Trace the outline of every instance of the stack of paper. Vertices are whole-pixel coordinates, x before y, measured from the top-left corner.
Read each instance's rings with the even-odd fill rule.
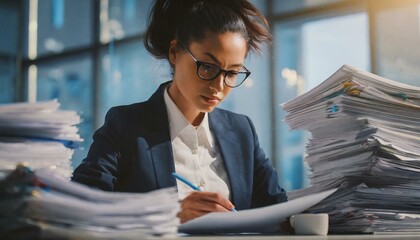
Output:
[[[420,137],[420,88],[396,82],[344,65],[328,79],[310,91],[282,105],[283,109],[288,112],[285,120],[292,129],[301,129],[309,131],[312,135],[307,146],[305,159],[311,171],[310,179],[312,187],[290,193],[291,198],[331,188],[342,187],[337,192],[311,209],[310,211],[330,213],[330,231],[335,232],[372,232],[395,231],[419,231],[420,224],[416,223],[420,218]]]
[[[54,101],[31,103],[17,103],[0,105],[0,169],[14,169],[17,164],[21,163],[25,163],[33,169],[49,169],[60,173],[60,175],[70,178],[72,171],[70,160],[72,156],[74,147],[76,147],[78,142],[82,141],[78,133],[78,128],[75,126],[81,121],[79,116],[76,112],[59,110],[59,104],[55,99]]]
[[[138,193],[124,193],[106,192],[89,188],[43,170],[33,172],[25,167],[20,167],[5,176],[0,181],[0,203],[2,207],[0,211],[0,236],[14,238],[18,236],[24,239],[57,238],[74,239],[90,239],[95,238],[122,239],[126,238],[137,239],[151,235],[171,235],[176,234],[179,221],[176,215],[179,210],[178,196],[175,188],[168,188],[142,194]]]

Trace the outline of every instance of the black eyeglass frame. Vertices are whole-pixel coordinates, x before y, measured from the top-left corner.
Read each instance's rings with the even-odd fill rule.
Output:
[[[224,73],[224,76],[223,81],[225,85],[231,88],[235,88],[238,87],[250,76],[251,72],[244,66],[241,67],[246,70],[245,72],[239,71],[227,70],[223,69],[218,66],[214,64],[209,63],[197,60],[188,49],[187,47],[184,48],[193,60],[195,61],[197,68],[196,72],[200,79],[207,81],[211,81],[221,74],[219,73]],[[214,67],[219,70],[218,71],[213,77],[209,78],[204,77],[199,74],[199,70],[202,65],[205,65]],[[226,78],[228,74],[239,74],[237,73],[245,74],[245,77],[240,83],[233,86],[230,85],[226,83]]]

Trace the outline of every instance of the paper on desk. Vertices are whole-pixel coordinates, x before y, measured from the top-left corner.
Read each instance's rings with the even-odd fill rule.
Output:
[[[412,86],[383,78],[347,65],[344,65],[328,79],[311,90],[283,104],[283,108],[287,113],[285,120],[291,129],[309,130],[311,136],[306,148],[305,161],[310,171],[308,175],[311,187],[287,193],[290,200],[296,197],[309,195],[325,189],[340,187],[340,191],[305,211],[315,213],[320,212],[329,213],[329,233],[408,232],[419,231],[418,218],[401,218],[401,216],[419,214],[420,187],[420,87]]]
[[[281,231],[280,226],[287,218],[294,214],[300,213],[313,206],[333,193],[337,189],[332,189],[294,199],[287,202],[265,207],[235,212],[218,213],[218,212],[208,214],[180,225],[178,231],[183,233],[200,234],[227,233],[273,233]]]
[[[20,167],[1,181],[1,186],[11,190],[2,191],[0,202],[4,207],[0,211],[0,222],[9,224],[1,227],[3,232],[12,231],[28,224],[35,229],[42,228],[42,234],[53,233],[59,235],[51,238],[80,239],[90,239],[94,237],[110,239],[121,239],[125,238],[134,239],[143,239],[149,235],[172,235],[177,233],[179,219],[175,216],[179,211],[179,205],[176,188],[165,188],[145,193],[129,193],[107,192],[91,188],[85,185],[69,181],[55,172],[51,172],[45,169],[40,169],[33,172],[26,168]],[[20,191],[18,196],[15,191]]]

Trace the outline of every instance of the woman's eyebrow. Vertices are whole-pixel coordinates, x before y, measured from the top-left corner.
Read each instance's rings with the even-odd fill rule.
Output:
[[[221,65],[221,62],[212,54],[208,52],[205,52],[204,54],[210,57],[216,64]],[[228,68],[235,67],[243,67],[243,64],[233,64],[229,66],[228,67]]]

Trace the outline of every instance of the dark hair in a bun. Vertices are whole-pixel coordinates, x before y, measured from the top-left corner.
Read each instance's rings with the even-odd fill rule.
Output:
[[[269,33],[267,19],[247,0],[155,0],[150,12],[148,22],[148,28],[145,34],[144,43],[145,47],[151,54],[157,58],[162,59],[168,58],[170,43],[174,39],[184,46],[188,46],[193,41],[198,41],[204,38],[207,31],[218,33],[233,32],[239,33],[246,39],[249,48],[255,52],[259,52],[261,43],[271,41],[271,34]]]

